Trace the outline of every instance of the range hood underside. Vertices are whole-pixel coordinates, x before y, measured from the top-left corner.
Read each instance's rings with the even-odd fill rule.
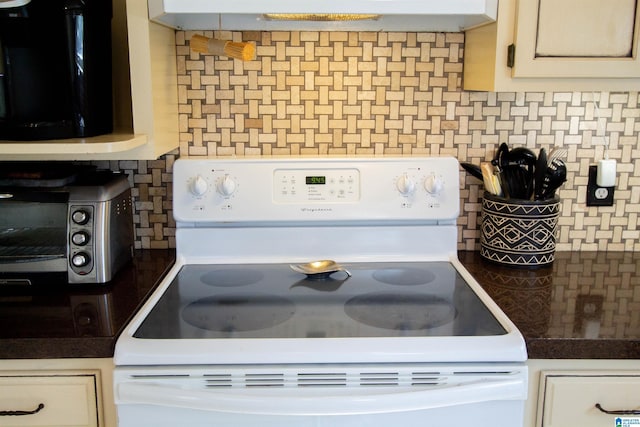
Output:
[[[288,31],[295,30],[318,31],[432,31],[455,32],[495,21],[497,16],[497,0],[323,0],[149,0],[149,16],[152,21],[177,29],[188,30],[237,30]],[[267,13],[296,13],[320,14],[324,13],[371,14],[381,15],[378,19],[365,21],[322,22],[306,21],[283,21],[269,20],[263,16]]]

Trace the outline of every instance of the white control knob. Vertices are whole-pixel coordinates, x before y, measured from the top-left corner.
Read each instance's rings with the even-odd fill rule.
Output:
[[[403,195],[408,195],[412,194],[415,190],[416,185],[414,180],[405,173],[397,179],[396,183],[396,187],[399,192]]]
[[[235,180],[231,177],[229,175],[225,175],[219,182],[217,186],[217,191],[222,195],[226,197],[231,196],[235,192],[237,184]]]
[[[199,175],[193,179],[190,186],[190,190],[193,195],[197,196],[201,196],[205,194],[208,189],[208,185],[207,181],[201,176]]]
[[[437,195],[442,191],[444,187],[444,183],[441,177],[432,174],[426,178],[424,185],[425,185],[425,190],[429,193],[433,195]]]

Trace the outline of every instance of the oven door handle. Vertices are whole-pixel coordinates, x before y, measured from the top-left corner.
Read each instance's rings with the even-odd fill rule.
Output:
[[[486,379],[470,383],[446,386],[380,387],[313,389],[306,388],[254,389],[241,388],[237,389],[201,390],[150,384],[122,383],[117,386],[116,404],[143,404],[232,413],[271,415],[342,415],[388,413],[448,407],[460,405],[502,400],[526,400],[526,379],[518,378],[498,380]]]

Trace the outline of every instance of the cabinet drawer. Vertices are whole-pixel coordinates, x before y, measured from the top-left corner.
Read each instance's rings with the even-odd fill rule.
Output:
[[[15,373],[7,374],[0,373],[0,414],[0,427],[13,426],[98,426],[97,379],[95,374],[30,374],[20,375]],[[37,412],[19,416],[7,415],[7,411],[35,411],[40,404],[45,405]]]
[[[616,426],[616,418],[632,417],[640,419],[640,415],[625,415],[607,414],[596,408],[596,404],[600,404],[602,408],[610,411],[629,410],[640,411],[640,373],[636,372],[622,371],[593,372],[543,371],[540,384],[538,426],[547,427],[563,427],[570,426],[591,427]]]

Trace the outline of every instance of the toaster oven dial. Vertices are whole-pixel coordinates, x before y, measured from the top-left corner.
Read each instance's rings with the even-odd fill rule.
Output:
[[[79,231],[79,232],[74,233],[71,238],[72,241],[75,245],[82,246],[87,244],[89,240],[89,234],[83,231]]]
[[[71,261],[74,267],[82,267],[88,265],[90,261],[90,257],[87,253],[81,252],[80,252],[72,256]]]
[[[73,212],[71,217],[73,222],[80,225],[84,225],[85,224],[89,221],[90,217],[88,212],[84,210],[80,209]]]

